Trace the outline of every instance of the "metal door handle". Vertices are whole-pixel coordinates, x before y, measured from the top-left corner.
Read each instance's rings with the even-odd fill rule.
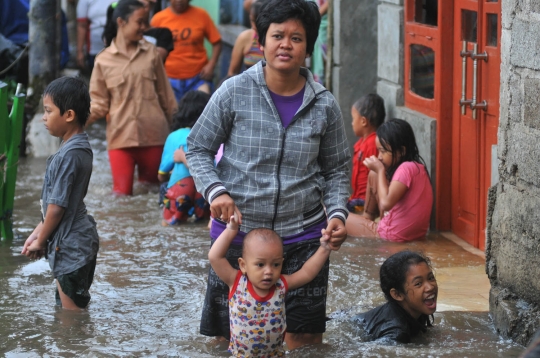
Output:
[[[473,103],[470,104],[470,108],[474,111],[476,111],[476,109],[481,109],[485,111],[487,111],[487,105],[488,107],[487,101],[483,100],[482,102],[476,103],[473,104]]]
[[[459,102],[461,109],[461,114],[464,115],[466,114],[466,105],[470,105],[474,102],[471,100],[466,100],[466,85],[467,61],[467,57],[471,57],[472,53],[471,51],[467,51],[467,47],[468,43],[467,41],[462,41],[462,51],[459,53],[462,58],[462,81],[461,94],[461,98]]]
[[[481,103],[477,103],[477,98],[478,76],[478,60],[484,60],[486,63],[488,60],[488,54],[485,52],[481,54],[478,54],[478,45],[477,42],[474,46],[473,53],[470,55],[473,60],[473,92],[472,103],[469,105],[473,112],[472,117],[473,119],[477,119],[477,113],[476,109],[480,109],[487,110],[487,101],[482,101]]]

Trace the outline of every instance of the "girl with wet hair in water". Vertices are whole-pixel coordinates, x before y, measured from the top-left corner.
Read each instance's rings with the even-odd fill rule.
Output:
[[[433,314],[436,310],[438,290],[437,282],[434,275],[429,258],[418,252],[404,251],[392,255],[384,262],[380,269],[380,286],[388,302],[383,305],[361,314],[352,319],[362,326],[368,339],[373,340],[381,339],[403,343],[409,343],[412,337],[416,336],[419,332],[425,332],[427,327],[432,325],[433,319]]]

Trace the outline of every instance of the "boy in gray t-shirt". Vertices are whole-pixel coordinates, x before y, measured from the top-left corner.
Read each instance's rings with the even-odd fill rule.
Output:
[[[22,253],[32,259],[38,259],[44,255],[48,258],[50,266],[57,283],[56,303],[66,309],[78,310],[86,307],[90,300],[89,289],[92,283],[99,243],[95,220],[88,214],[83,200],[87,192],[92,170],[93,154],[84,127],[90,111],[90,99],[87,86],[81,79],[62,77],[50,83],[45,90],[43,96],[44,115],[43,119],[45,126],[51,135],[63,139],[59,151],[48,158],[46,172],[41,197],[42,220],[25,242]]]

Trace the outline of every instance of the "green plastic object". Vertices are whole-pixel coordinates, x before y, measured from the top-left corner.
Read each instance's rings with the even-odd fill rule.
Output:
[[[26,97],[24,94],[18,94],[12,97],[13,101],[11,113],[8,116],[7,103],[7,84],[0,81],[0,234],[2,240],[13,240],[12,217],[14,204],[15,188],[19,155],[19,147],[21,142],[24,110],[24,106]]]

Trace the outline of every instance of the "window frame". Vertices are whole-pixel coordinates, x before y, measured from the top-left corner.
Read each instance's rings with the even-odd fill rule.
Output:
[[[407,0],[405,11],[405,30],[404,53],[404,98],[406,107],[416,110],[432,117],[436,117],[437,111],[436,100],[439,94],[438,82],[437,78],[440,73],[440,32],[439,27],[415,22],[415,10],[416,0]],[[423,97],[413,92],[411,88],[411,80],[412,74],[411,45],[421,45],[429,48],[434,51],[434,94],[433,99]],[[440,10],[438,16],[440,19]],[[440,23],[438,18],[438,24]]]

